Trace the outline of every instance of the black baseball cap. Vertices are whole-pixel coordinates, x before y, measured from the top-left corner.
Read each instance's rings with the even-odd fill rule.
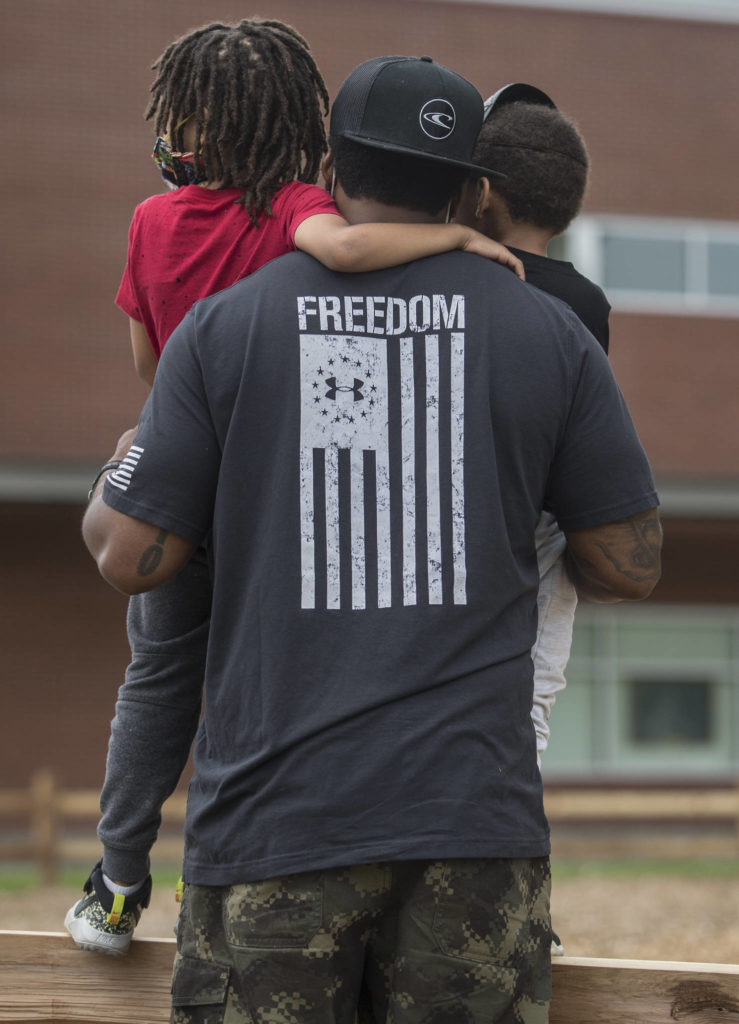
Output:
[[[472,157],[483,118],[482,97],[471,83],[453,71],[433,61],[431,57],[384,56],[366,61],[352,71],[341,86],[331,109],[330,135],[349,138],[365,146],[414,156],[500,178],[506,175],[473,163]]]
[[[551,98],[539,88],[525,83],[511,83],[499,89],[484,102],[484,120],[487,120],[493,111],[514,102],[523,102],[536,105],[546,106],[553,109],[557,109]]]

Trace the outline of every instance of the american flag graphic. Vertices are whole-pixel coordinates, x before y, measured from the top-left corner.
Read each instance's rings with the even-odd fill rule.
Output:
[[[302,608],[386,608],[398,604],[466,604],[466,568],[464,498],[464,333],[447,331],[441,333],[385,338],[329,334],[300,334],[301,401],[300,475],[302,586]]]

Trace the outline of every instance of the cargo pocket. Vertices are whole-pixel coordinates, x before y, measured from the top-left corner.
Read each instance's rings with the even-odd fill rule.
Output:
[[[232,947],[274,949],[301,949],[306,947],[321,929],[323,894],[322,873],[316,872],[270,879],[265,881],[231,886],[224,902],[224,928],[227,941]]]
[[[501,860],[497,861],[448,861],[444,863],[442,878],[436,897],[433,932],[442,952],[450,956],[495,965],[503,970],[510,967],[515,961],[522,938],[528,937],[527,908],[520,899],[510,861]]]
[[[230,973],[230,967],[210,961],[204,961],[191,957],[178,955],[175,961],[171,990],[173,1010],[186,1010],[188,1013],[175,1013],[174,1021],[187,1021],[187,1024],[223,1024]]]

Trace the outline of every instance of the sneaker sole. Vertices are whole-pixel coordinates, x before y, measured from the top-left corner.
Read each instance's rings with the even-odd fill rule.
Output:
[[[85,950],[109,955],[120,956],[126,955],[130,946],[132,934],[123,936],[106,934],[94,928],[82,917],[75,917],[73,906],[67,913],[64,924],[78,948]]]

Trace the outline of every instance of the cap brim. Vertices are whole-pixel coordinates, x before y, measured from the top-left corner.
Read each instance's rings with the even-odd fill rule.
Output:
[[[506,174],[468,162],[429,153],[425,151],[383,141],[365,137],[349,132],[343,132],[343,137],[349,138],[358,143],[369,147],[403,154],[427,160],[436,163],[440,163],[465,169],[487,177],[493,177],[501,179],[507,178]]]

